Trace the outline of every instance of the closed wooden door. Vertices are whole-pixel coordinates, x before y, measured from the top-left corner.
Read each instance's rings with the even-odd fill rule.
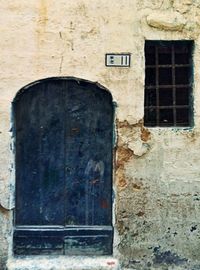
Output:
[[[112,146],[113,124],[113,109],[112,98],[109,92],[95,84],[82,80],[76,80],[72,78],[53,78],[40,81],[31,85],[20,91],[13,102],[16,143],[16,206],[15,215],[14,248],[15,254],[70,254],[68,255],[112,254]]]

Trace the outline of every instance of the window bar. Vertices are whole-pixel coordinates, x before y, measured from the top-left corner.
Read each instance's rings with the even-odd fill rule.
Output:
[[[156,125],[159,126],[160,120],[159,102],[159,74],[158,59],[158,46],[155,46],[155,59],[156,75],[156,107],[157,105],[156,112]]]
[[[166,68],[170,68],[174,65],[170,64],[159,64],[158,67]],[[190,64],[176,64],[175,62],[174,66],[177,67],[190,67]],[[146,65],[147,68],[155,68],[155,65]]]
[[[191,84],[180,84],[175,86],[177,88],[182,88],[191,87]],[[167,85],[162,85],[162,88],[171,88],[172,86],[172,84],[165,84]],[[153,85],[148,86],[147,84],[146,89],[155,89],[156,86],[155,85],[151,86]]]
[[[171,49],[172,47],[172,83],[173,99],[173,119],[174,117],[173,122],[174,126],[178,125],[177,124],[176,117],[176,106],[175,108],[176,104],[176,88],[175,84],[176,86],[175,75],[175,50],[174,45],[173,43]]]
[[[172,109],[176,106],[172,105],[166,105],[164,106],[159,106],[159,108],[164,109]],[[176,108],[182,109],[191,107],[188,105],[177,105]],[[151,108],[155,109],[158,107],[156,106],[145,106],[145,108]]]

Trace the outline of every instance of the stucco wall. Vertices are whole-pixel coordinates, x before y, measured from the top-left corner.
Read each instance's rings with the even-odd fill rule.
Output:
[[[22,87],[29,83],[42,78],[60,76],[72,76],[99,82],[110,90],[117,105],[116,112],[116,133],[117,137],[114,185],[116,202],[115,212],[116,220],[116,232],[114,244],[114,255],[119,258],[123,269],[200,269],[200,263],[200,161],[199,157],[200,139],[200,37],[200,5],[199,0],[126,0],[117,1],[111,0],[81,0],[71,1],[61,0],[57,1],[43,0],[0,0],[0,9],[1,13],[0,20],[1,39],[0,46],[1,55],[0,68],[0,220],[0,269],[4,268],[4,261],[7,257],[12,225],[12,209],[14,205],[12,200],[14,177],[14,167],[12,150],[11,109],[11,103],[17,91]],[[193,39],[195,43],[194,58],[194,119],[195,125],[194,129],[155,128],[147,129],[143,127],[144,101],[144,39],[159,40]],[[131,68],[113,68],[105,67],[105,54],[111,52],[115,53],[126,52],[131,53]]]

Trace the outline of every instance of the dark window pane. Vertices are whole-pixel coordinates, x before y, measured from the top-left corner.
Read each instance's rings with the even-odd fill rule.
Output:
[[[189,64],[190,59],[188,54],[184,54],[180,53],[179,54],[175,54],[175,63],[178,64]]]
[[[189,88],[177,88],[176,91],[176,105],[188,105],[189,103]]]
[[[190,73],[190,68],[186,67],[179,67],[175,69],[175,83],[178,84],[189,84],[190,80],[189,78],[190,76],[189,77]]]
[[[169,106],[173,105],[173,93],[172,88],[160,88],[159,91],[159,106]]]
[[[171,44],[165,44],[163,43],[165,42],[161,43],[160,44],[158,47],[158,53],[161,54],[171,54]]]
[[[177,127],[178,125],[183,126],[188,126],[189,124],[189,111],[186,107],[186,109],[184,108],[182,109],[177,109],[176,112],[176,117]]]
[[[172,69],[170,68],[160,68],[159,71],[159,84],[162,85],[171,85],[172,83]]]
[[[146,65],[155,65],[155,46],[147,45],[146,43],[145,48],[145,55]]]
[[[149,43],[147,40],[145,43],[145,51],[146,53],[155,54],[155,45],[151,45],[151,41],[149,45]]]
[[[159,54],[158,59],[159,65],[164,65],[171,64],[172,63],[171,58],[171,54]]]
[[[145,113],[144,122],[145,126],[152,126],[150,127],[156,126],[156,109],[145,109]]]
[[[145,92],[145,106],[156,106],[156,90],[154,89],[146,89]]]
[[[160,65],[171,64],[172,62],[171,50],[171,46],[160,46],[162,47],[158,47],[158,64]]]
[[[147,68],[146,70],[145,83],[146,86],[155,85],[156,85],[156,74],[155,69],[151,68]]]
[[[173,115],[173,109],[160,109],[160,118],[159,120],[160,126],[172,126],[174,124]]]
[[[155,54],[151,54],[147,53],[146,56],[146,65],[155,65]]]
[[[174,47],[175,53],[187,54],[189,52],[192,42],[188,41],[190,42],[186,42],[189,44],[183,44],[183,42],[175,42],[173,43]]]

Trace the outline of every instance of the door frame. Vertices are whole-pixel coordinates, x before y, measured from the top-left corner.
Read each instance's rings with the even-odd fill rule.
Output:
[[[15,97],[13,101],[13,104],[17,101],[21,94],[25,91],[26,91],[33,86],[45,81],[54,80],[71,80],[75,81],[80,84],[81,83],[87,83],[95,85],[99,88],[105,91],[109,92],[110,95],[112,96],[110,92],[108,89],[98,83],[96,83],[86,80],[73,77],[50,77],[52,78],[47,78],[40,80],[34,82],[27,85],[19,90]],[[115,111],[116,103],[115,103],[112,98],[113,111],[113,129],[112,127],[113,132],[113,136],[112,149],[113,149],[112,154],[112,192],[111,190],[112,194],[111,193],[112,198],[114,198],[113,193],[114,193],[113,182],[114,184],[113,178],[114,174],[115,154],[115,139],[116,141],[115,134]],[[115,214],[114,216],[114,207],[115,203],[113,199],[112,200],[112,225],[114,229]],[[112,232],[111,231],[109,227],[108,231],[106,228],[106,235],[109,237],[113,236]],[[81,231],[81,235],[85,236],[85,228],[81,228],[80,233]],[[13,133],[15,139],[15,130],[13,127]],[[104,234],[102,228],[100,228],[100,232]],[[18,230],[20,231],[24,231],[22,230],[26,228],[25,227]],[[91,228],[91,232],[93,236],[94,231],[92,231],[92,227]],[[15,228],[15,224],[13,224],[13,228]],[[74,228],[71,228],[72,231],[74,231]],[[102,255],[100,254],[95,254],[98,255]],[[46,228],[47,230],[49,229],[47,228]],[[14,159],[15,161],[15,156]],[[14,222],[14,217],[13,220]],[[59,233],[59,228],[58,231]]]

